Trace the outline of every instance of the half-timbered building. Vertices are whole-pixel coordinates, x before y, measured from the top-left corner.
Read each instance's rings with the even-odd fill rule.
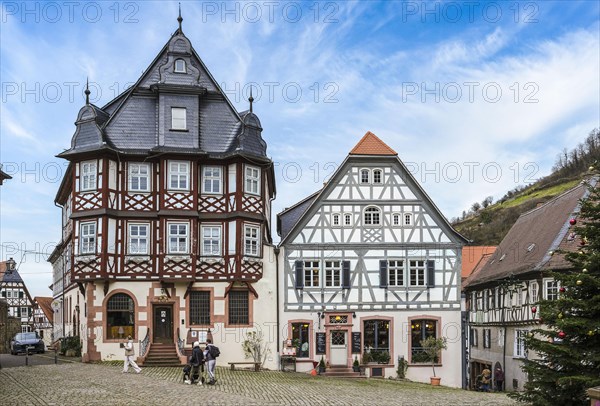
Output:
[[[297,370],[306,370],[323,357],[333,371],[349,368],[355,359],[376,361],[366,365],[367,376],[395,376],[398,363],[402,357],[409,365],[407,375],[409,379],[428,382],[432,373],[431,364],[426,364],[421,343],[426,337],[448,337],[448,350],[442,353],[436,371],[445,385],[461,387],[461,250],[466,240],[454,230],[398,157],[397,153],[369,131],[357,144],[322,189],[277,215],[277,227],[280,237],[280,283],[281,329],[295,350]]]
[[[471,388],[475,386],[476,377],[486,368],[495,371],[498,367],[504,372],[504,390],[522,390],[527,380],[526,374],[521,370],[522,360],[536,355],[529,354],[525,346],[524,338],[532,329],[540,327],[538,301],[542,299],[552,300],[558,297],[560,287],[548,272],[568,270],[571,266],[560,252],[577,250],[582,242],[574,232],[573,227],[576,223],[580,207],[580,200],[588,195],[588,187],[583,183],[536,208],[521,215],[486,263],[481,268],[475,268],[464,284],[469,315],[469,379]]]
[[[183,33],[180,16],[179,27],[135,84],[101,108],[87,102],[79,112],[70,148],[57,156],[69,160],[69,166],[55,200],[63,210],[63,236],[51,258],[55,267],[54,298],[62,307],[57,313],[63,317],[57,324],[71,323],[82,340],[83,360],[109,359],[123,355],[119,345],[129,334],[140,344],[136,351],[143,363],[184,360],[184,348],[197,340],[204,342],[209,336],[221,350],[220,362],[244,360],[242,342],[246,331],[259,329],[268,335],[275,327],[275,264],[270,235],[270,208],[275,192],[273,164],[267,156],[260,122],[253,109],[250,96],[250,110],[239,112],[233,106]]]
[[[54,311],[52,308],[52,297],[44,297],[36,296],[34,299],[32,319],[32,325],[33,329],[44,342],[46,347],[53,345],[53,329]]]
[[[0,294],[2,298],[6,300],[8,307],[8,316],[14,317],[20,319],[21,328],[21,332],[28,332],[32,331],[32,320],[31,320],[33,305],[33,300],[22,278],[19,273],[13,257],[8,260],[0,263]]]

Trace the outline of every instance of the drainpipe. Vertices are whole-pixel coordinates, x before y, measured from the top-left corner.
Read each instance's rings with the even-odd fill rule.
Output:
[[[462,389],[468,389],[467,375],[467,371],[468,363],[467,359],[468,355],[467,350],[468,343],[467,342],[467,332],[469,316],[469,312],[466,307],[466,295],[463,291],[461,294],[461,308],[465,310],[461,310],[461,359],[462,381]]]
[[[278,256],[280,251],[280,247],[274,247],[275,260],[276,264],[276,327],[277,325],[276,340],[277,340],[276,347],[277,354],[281,353],[280,352],[280,316],[279,293],[279,275]]]

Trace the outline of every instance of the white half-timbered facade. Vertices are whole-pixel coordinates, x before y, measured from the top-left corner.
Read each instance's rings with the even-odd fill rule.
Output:
[[[312,368],[312,361],[319,361],[322,356],[331,366],[350,367],[356,357],[360,360],[367,354],[382,363],[367,365],[369,375],[394,376],[399,356],[409,362],[408,378],[427,382],[432,372],[430,364],[424,364],[420,341],[429,336],[448,337],[448,350],[443,353],[438,371],[444,385],[461,386],[460,366],[461,362],[461,250],[465,240],[448,223],[391,148],[369,131],[359,142],[322,190],[312,195],[278,215],[278,232],[282,238],[280,256],[280,293],[283,316],[281,328],[296,347],[297,369]]]
[[[58,155],[71,163],[55,199],[63,211],[62,240],[50,257],[54,267],[53,295],[56,306],[55,331],[61,330],[57,336],[76,335],[81,336],[83,359],[87,361],[110,359],[123,356],[119,345],[130,333],[139,345],[136,351],[144,365],[162,359],[185,360],[185,352],[196,339],[204,343],[209,336],[221,350],[220,362],[244,360],[241,343],[247,330],[272,331],[275,321],[275,266],[270,234],[271,201],[275,195],[273,164],[266,154],[266,142],[261,138],[262,127],[252,108],[252,96],[249,111],[237,112],[182,32],[180,15],[179,27],[144,73],[133,86],[101,108],[87,102],[79,113],[70,149]]]
[[[22,278],[19,273],[13,257],[8,260],[0,263],[0,294],[1,298],[6,300],[8,307],[8,316],[16,318],[20,321],[20,326],[21,332],[29,332],[33,331],[32,315],[33,309],[33,300]]]

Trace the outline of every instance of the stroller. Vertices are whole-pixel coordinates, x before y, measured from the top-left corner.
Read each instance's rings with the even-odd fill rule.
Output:
[[[204,362],[202,362],[197,366],[193,366],[189,359],[188,362],[183,368],[183,382],[193,384],[204,384],[205,380],[204,373]]]

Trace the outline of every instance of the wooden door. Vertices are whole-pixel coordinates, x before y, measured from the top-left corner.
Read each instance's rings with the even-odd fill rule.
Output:
[[[173,330],[172,307],[168,306],[155,306],[154,311],[153,343],[173,343]]]

